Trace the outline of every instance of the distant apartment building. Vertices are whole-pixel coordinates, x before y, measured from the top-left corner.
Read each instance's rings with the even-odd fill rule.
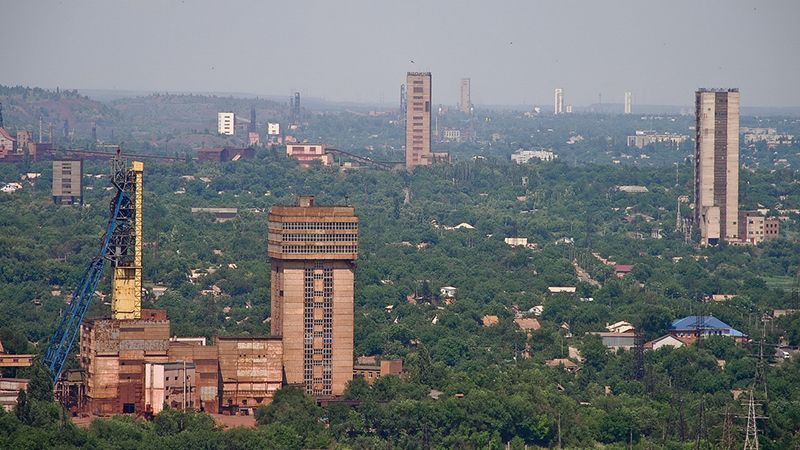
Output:
[[[329,166],[333,164],[333,156],[327,152],[327,145],[323,144],[286,144],[286,152],[287,156],[296,160],[303,167],[309,167],[312,165],[318,165]]]
[[[759,142],[765,142],[769,148],[772,148],[782,144],[791,145],[794,141],[794,136],[789,134],[782,134],[778,133],[776,128],[762,128],[742,127],[741,132],[743,135],[745,145],[753,145]]]
[[[557,156],[553,151],[544,149],[531,150],[519,149],[511,155],[511,160],[518,164],[524,164],[533,159],[537,159],[541,161],[551,161],[557,158]]]
[[[454,128],[443,128],[442,132],[442,136],[441,140],[445,142],[453,142],[460,143],[462,140],[462,133],[460,129]]]
[[[679,146],[689,138],[690,136],[676,133],[659,133],[654,131],[636,130],[635,135],[627,136],[627,147],[636,147],[640,149],[652,144],[668,142],[675,146]]]
[[[53,200],[57,204],[82,204],[83,191],[82,187],[83,165],[81,160],[58,160],[53,162],[52,193]]]
[[[248,145],[252,146],[256,146],[260,145],[260,137],[259,133],[255,132],[248,132]]]
[[[738,220],[739,224],[739,235],[743,243],[756,244],[779,237],[780,231],[780,219],[773,217],[766,217],[758,211],[740,211]]]
[[[699,227],[701,245],[716,245],[722,242],[739,242],[739,217],[738,196],[739,174],[739,130],[740,96],[738,89],[701,89],[696,92],[695,202],[695,220]]]
[[[218,112],[218,133],[222,135],[233,136],[235,133],[235,116],[233,112]]]
[[[630,92],[625,92],[624,97],[624,114],[631,114],[632,112],[632,93]]]
[[[460,84],[460,93],[459,110],[463,113],[469,114],[472,110],[471,95],[471,78],[462,78]]]
[[[275,136],[280,135],[280,124],[278,123],[268,123],[267,126],[267,134],[270,136]]]
[[[431,72],[408,72],[406,83],[407,106],[406,117],[406,168],[409,172],[419,165],[428,165],[432,163],[433,156],[431,152]]]
[[[320,397],[343,394],[347,384],[353,377],[354,321],[354,270],[358,252],[358,219],[352,206],[317,206],[313,197],[299,197],[297,203],[291,206],[273,205],[268,216],[268,254],[271,265],[271,334],[283,339],[283,367],[286,383],[303,385],[307,393]]]
[[[4,128],[0,127],[0,159],[5,158],[9,155],[15,153],[16,149],[16,139]]]
[[[377,362],[369,364],[363,364],[361,363],[354,365],[354,378],[359,377],[364,379],[367,383],[371,385],[379,378],[384,376],[393,375],[402,377],[404,373],[403,368],[403,363],[401,359],[392,359],[390,360],[381,360],[379,364]]]
[[[562,88],[556,88],[554,92],[554,115],[564,114],[564,94]]]

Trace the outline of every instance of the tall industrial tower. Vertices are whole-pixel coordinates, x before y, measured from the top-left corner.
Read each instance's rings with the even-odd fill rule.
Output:
[[[400,111],[401,115],[405,115],[406,113],[407,106],[406,101],[406,86],[405,84],[401,84],[400,89]]]
[[[632,93],[630,92],[625,92],[624,97],[624,114],[631,114],[632,112]]]
[[[143,162],[133,161],[130,168],[126,167],[126,162],[118,156],[112,160],[112,183],[126,193],[120,206],[117,226],[110,239],[109,254],[113,269],[112,280],[112,319],[136,319],[141,318],[142,284],[142,222],[143,176],[144,166]]]
[[[699,226],[701,239],[700,244],[704,246],[739,240],[738,229],[739,138],[740,95],[738,89],[701,89],[696,92],[696,137],[695,160],[695,221]]]
[[[564,97],[562,88],[556,88],[554,92],[554,115],[564,114]]]
[[[291,122],[294,124],[299,125],[300,119],[300,92],[295,92],[293,96],[294,97],[290,97],[291,109]]]
[[[471,78],[462,78],[460,84],[460,95],[459,110],[463,113],[470,114],[472,110],[471,95]]]
[[[314,197],[299,197],[296,206],[275,205],[271,208],[268,218],[268,254],[271,264],[271,335],[283,339],[283,365],[287,384],[303,384],[307,393],[317,396],[341,395],[353,376],[354,320],[354,271],[358,242],[358,219],[352,206],[315,206]]]
[[[406,105],[407,109],[406,116],[406,169],[411,172],[416,166],[432,164],[431,143],[431,72],[407,72],[406,88],[407,98]]]

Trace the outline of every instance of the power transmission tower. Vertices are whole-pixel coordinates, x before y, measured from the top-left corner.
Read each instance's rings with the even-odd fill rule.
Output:
[[[756,415],[755,408],[755,402],[753,396],[753,390],[752,386],[749,391],[748,409],[748,413],[746,427],[746,435],[743,450],[759,450],[759,446],[757,424],[756,420],[760,417]]]
[[[635,364],[634,369],[634,378],[637,380],[643,380],[645,372],[644,367],[644,336],[641,331],[637,328],[635,332],[634,351]]]
[[[735,441],[732,424],[732,415],[730,411],[730,405],[726,405],[723,415],[723,427],[720,446],[722,450],[732,450],[734,445]]]
[[[764,352],[766,333],[766,323],[767,319],[766,316],[762,319],[762,330],[761,337],[759,341],[758,356],[757,356],[755,380],[754,387],[757,389],[763,387],[763,392],[764,396],[763,400],[766,404],[768,400],[767,381],[766,370],[767,370]]]
[[[701,448],[701,444],[705,437],[705,398],[702,397],[699,410],[699,422],[696,437],[695,449],[698,450]]]

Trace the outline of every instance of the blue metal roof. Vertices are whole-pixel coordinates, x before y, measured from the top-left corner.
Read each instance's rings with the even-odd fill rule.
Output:
[[[729,330],[729,335],[736,337],[741,337],[746,336],[745,334],[732,328],[731,326],[712,316],[688,316],[681,319],[677,319],[673,321],[670,327],[671,330],[696,330],[698,327],[703,330]]]

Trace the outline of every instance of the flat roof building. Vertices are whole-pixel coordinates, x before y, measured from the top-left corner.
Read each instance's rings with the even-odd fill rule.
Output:
[[[286,144],[286,150],[287,156],[297,160],[302,167],[309,167],[312,165],[317,165],[330,166],[333,162],[333,156],[327,152],[327,145],[323,144]]]
[[[406,123],[406,169],[411,172],[417,166],[431,164],[433,157],[431,153],[431,72],[409,72],[407,76],[406,89],[407,100]]]
[[[701,89],[696,92],[695,203],[695,221],[699,225],[701,245],[716,245],[722,242],[739,242],[738,216],[739,154],[739,131],[740,97],[738,89]]]
[[[353,314],[354,268],[358,250],[358,219],[352,206],[316,206],[313,197],[299,197],[296,206],[274,205],[269,212],[268,255],[271,261],[271,335],[283,339],[283,366],[287,384],[302,384],[308,393],[318,397],[343,394],[347,383],[353,378]]]
[[[56,204],[82,204],[83,191],[82,187],[83,165],[81,160],[62,160],[53,162],[52,195],[53,199]]]
[[[554,92],[554,115],[564,114],[564,97],[562,88],[556,88]]]
[[[459,110],[463,113],[467,114],[471,113],[472,109],[471,96],[471,78],[462,78],[460,84],[460,93]]]
[[[235,131],[235,116],[233,112],[218,112],[218,133],[222,135],[233,136]]]
[[[625,92],[624,99],[624,114],[631,114],[632,112],[632,93],[630,92]]]

